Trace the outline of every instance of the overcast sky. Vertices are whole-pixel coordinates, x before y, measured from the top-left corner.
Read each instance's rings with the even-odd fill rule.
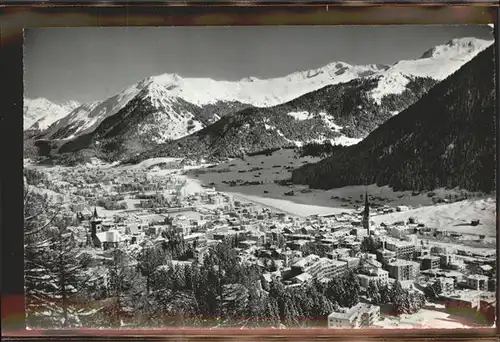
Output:
[[[166,73],[176,73],[184,77],[208,77],[219,80],[236,80],[251,76],[266,78],[283,76],[296,71],[317,68],[335,61],[342,61],[352,64],[390,64],[402,59],[418,58],[422,53],[434,46],[459,37],[493,38],[489,26],[306,26],[284,27],[275,26],[233,27],[172,27],[150,28],[48,28],[27,30],[25,34],[25,96],[30,98],[43,97],[55,102],[74,100],[84,103],[104,99],[146,77]]]

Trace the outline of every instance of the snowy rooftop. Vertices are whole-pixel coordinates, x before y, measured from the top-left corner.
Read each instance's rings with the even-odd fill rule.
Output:
[[[301,282],[304,282],[309,280],[313,278],[312,277],[309,273],[301,273],[303,274],[299,274],[293,278]]]
[[[379,306],[362,303],[358,303],[358,304],[350,308],[340,308],[338,312],[333,312],[327,317],[330,318],[345,319],[349,319],[362,313],[367,313],[381,310]]]
[[[489,278],[488,276],[476,274],[472,274],[468,276],[467,279],[482,280],[488,280]]]
[[[301,259],[292,265],[295,267],[302,268],[307,266],[312,263],[317,261],[321,258],[317,255],[313,254]]]
[[[407,260],[401,259],[396,259],[389,262],[389,266],[401,266],[412,265],[416,267],[418,267],[420,266],[419,263]]]
[[[443,298],[460,300],[465,301],[471,301],[479,298],[481,293],[480,291],[462,290],[460,291],[456,291],[452,293],[442,295]]]

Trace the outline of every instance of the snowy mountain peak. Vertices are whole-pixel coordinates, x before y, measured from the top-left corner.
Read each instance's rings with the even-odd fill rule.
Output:
[[[183,79],[182,77],[177,74],[171,74],[165,73],[167,74],[163,74],[146,78],[146,81],[149,81],[148,84],[152,82],[163,86],[168,88],[178,86],[182,83]]]
[[[72,110],[73,110],[80,106],[81,104],[79,102],[72,100],[68,100],[70,101],[67,101],[62,104],[63,106]]]
[[[339,69],[352,67],[354,66],[350,64],[345,62],[339,61],[331,63],[330,63],[321,69],[334,69],[338,70]]]
[[[143,98],[148,98],[155,107],[159,109],[162,108],[171,107],[167,104],[174,98],[169,90],[171,90],[170,86],[166,86],[152,79],[147,85],[143,87],[143,89],[139,92],[138,97]]]
[[[430,49],[423,54],[419,59],[434,58],[448,58],[454,56],[458,56],[472,54],[476,54],[490,46],[493,42],[493,40],[485,40],[477,38],[471,37],[466,37],[462,38],[456,38],[451,40],[444,44],[436,46]]]
[[[25,105],[38,104],[43,104],[48,106],[53,105],[55,105],[56,104],[52,102],[45,98],[41,97],[39,97],[32,99],[26,98],[25,101]]]
[[[463,38],[453,39],[444,44],[436,46],[424,53],[419,59],[413,60],[402,60],[395,63],[386,70],[376,74],[384,78],[399,78],[400,81],[405,82],[403,75],[418,77],[429,77],[439,81],[443,80],[452,74],[482,51],[491,45],[493,41],[484,40],[476,38],[467,37]],[[402,83],[396,89],[402,89]],[[398,82],[391,82],[394,85]]]

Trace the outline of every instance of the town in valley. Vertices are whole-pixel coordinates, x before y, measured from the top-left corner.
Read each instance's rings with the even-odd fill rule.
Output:
[[[117,249],[129,257],[123,267],[135,270],[141,262],[153,262],[145,277],[153,279],[171,267],[202,267],[212,247],[225,243],[239,265],[257,266],[258,284],[253,284],[269,297],[272,284],[279,283],[283,291],[311,286],[324,287],[325,296],[339,296],[330,286],[343,277],[354,277],[353,296],[343,307],[338,303],[308,324],[334,328],[377,327],[425,328],[481,326],[491,326],[496,301],[495,290],[496,251],[493,237],[481,234],[454,232],[424,224],[410,206],[376,205],[368,190],[360,194],[355,209],[342,208],[333,214],[296,215],[246,198],[242,195],[217,191],[212,186],[202,184],[191,172],[200,168],[171,159],[166,161],[161,159],[130,166],[114,166],[97,162],[73,167],[27,167],[27,181],[50,201],[55,201],[62,208],[58,215],[63,215],[70,223],[67,229],[76,252],[83,258],[88,258],[85,272],[95,272],[95,277],[105,279],[107,270],[116,266],[112,260]],[[242,305],[248,301],[248,291],[239,284],[227,282],[215,300],[221,310]],[[220,326],[253,326],[250,322],[232,321],[230,315],[221,317]],[[298,324],[302,317],[295,311],[286,323],[279,320],[273,322],[277,327]],[[405,220],[385,223],[383,218],[395,214],[410,213]],[[152,261],[142,259],[145,251],[157,251],[162,256]],[[463,225],[474,228],[482,225],[481,220],[473,218]],[[131,324],[124,313],[120,324]],[[391,298],[392,291],[399,291],[401,298]],[[450,205],[450,200],[444,199],[440,205]],[[204,165],[207,171],[218,165]],[[157,284],[151,287],[160,289],[166,284]],[[217,310],[210,315],[222,313]],[[145,278],[140,273],[136,277]]]
[[[497,303],[496,121],[495,46],[492,25],[403,25],[345,26],[287,26],[92,28],[55,28],[24,31],[24,275],[26,326],[30,329],[248,328],[401,329],[449,329],[494,328]]]

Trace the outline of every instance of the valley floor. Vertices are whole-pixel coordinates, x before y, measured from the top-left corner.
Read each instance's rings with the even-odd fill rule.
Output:
[[[494,249],[496,233],[496,206],[495,195],[476,197],[453,203],[435,204],[428,193],[412,193],[412,191],[394,191],[387,186],[381,187],[376,185],[362,186],[350,186],[328,190],[318,190],[299,185],[278,185],[275,181],[290,178],[290,167],[298,167],[306,162],[315,162],[320,158],[296,158],[293,150],[276,151],[272,156],[260,156],[248,157],[244,160],[234,160],[219,164],[214,167],[190,170],[187,174],[192,183],[212,185],[216,190],[287,213],[302,217],[313,215],[327,215],[353,211],[362,205],[365,192],[369,194],[372,204],[394,206],[409,206],[412,210],[372,216],[372,220],[377,227],[381,222],[388,224],[406,220],[411,217],[418,217],[418,222],[439,230],[463,234],[464,241],[473,241],[481,234],[487,238],[481,242]],[[437,189],[432,193],[442,198],[459,194],[458,190]],[[250,185],[239,185],[243,182],[254,182],[259,181],[264,184]],[[470,221],[480,219],[480,225],[471,226]],[[293,196],[284,194],[293,190]],[[228,183],[232,181],[237,182],[235,186]]]

